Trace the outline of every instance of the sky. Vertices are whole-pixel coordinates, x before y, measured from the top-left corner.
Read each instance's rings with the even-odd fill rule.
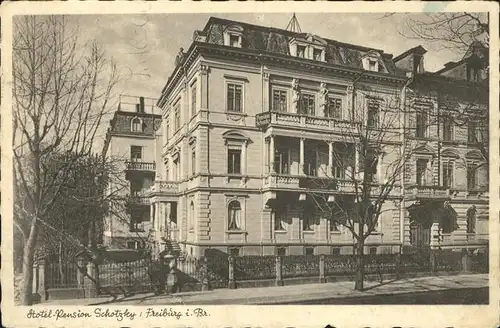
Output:
[[[70,17],[70,22],[78,27],[79,34],[84,41],[96,40],[102,45],[107,55],[113,58],[120,69],[124,78],[117,87],[116,93],[157,98],[174,68],[174,60],[181,47],[187,50],[191,44],[194,31],[203,29],[210,16],[224,18],[268,27],[285,28],[290,20],[292,13],[248,13],[244,14],[232,13],[211,13],[209,14],[171,14],[75,15]],[[425,42],[406,38],[400,34],[404,28],[405,16],[398,14],[383,18],[383,13],[363,14],[336,14],[332,13],[318,14],[297,13],[297,16],[302,32],[311,33],[334,40],[380,49],[395,56],[419,44],[429,51],[425,56],[425,68],[429,71],[437,71],[447,62],[459,60],[462,56]],[[106,128],[100,134],[100,139],[104,137]],[[97,140],[97,145],[101,145],[103,140]],[[109,124],[110,117],[103,122]]]

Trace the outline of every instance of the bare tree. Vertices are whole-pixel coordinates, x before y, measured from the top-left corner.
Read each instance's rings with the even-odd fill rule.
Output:
[[[106,59],[105,54],[98,44],[94,42],[82,45],[76,30],[72,30],[65,16],[18,16],[14,21],[13,64],[14,150],[16,193],[21,192],[25,206],[17,216],[25,221],[23,232],[26,240],[23,253],[23,282],[21,292],[21,303],[27,305],[31,304],[32,270],[40,226],[47,218],[47,214],[57,201],[73,167],[80,157],[91,154],[95,135],[104,114],[108,111],[114,88],[119,79],[119,74],[114,63]],[[66,153],[70,154],[57,170],[49,170],[48,166],[52,155]]]
[[[319,178],[313,178],[309,187],[318,191],[310,192],[313,200],[323,217],[328,218],[332,227],[342,226],[349,231],[355,242],[357,264],[356,269],[355,290],[363,290],[364,270],[364,249],[366,239],[376,231],[381,214],[394,209],[390,206],[385,206],[391,201],[402,199],[402,182],[405,165],[413,155],[416,147],[404,138],[406,133],[404,108],[401,104],[399,94],[381,96],[371,94],[360,89],[357,93],[350,115],[353,123],[343,128],[340,136],[330,140],[325,140],[329,145],[331,167],[318,173]],[[366,110],[361,99],[365,99],[368,106]]]

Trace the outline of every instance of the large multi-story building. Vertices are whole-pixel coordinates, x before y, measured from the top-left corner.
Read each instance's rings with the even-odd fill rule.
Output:
[[[149,200],[147,196],[155,178],[157,156],[160,152],[157,141],[161,139],[159,128],[161,124],[161,115],[155,105],[156,99],[122,95],[120,97],[119,108],[114,114],[107,132],[102,154],[108,158],[116,172],[111,178],[106,197],[112,198],[110,214],[105,218],[103,237],[104,245],[113,248],[123,248],[136,249],[145,248],[151,224],[151,214]]]
[[[202,31],[194,31],[192,44],[186,52],[181,49],[172,72],[156,104],[162,111],[162,135],[158,149],[161,159],[156,164],[156,178],[148,194],[151,205],[151,239],[159,250],[173,240],[188,255],[201,256],[208,248],[235,255],[352,253],[355,240],[350,230],[342,227],[335,218],[321,210],[317,195],[327,203],[354,203],[359,179],[370,177],[374,194],[390,182],[393,186],[384,201],[379,219],[366,243],[366,253],[395,252],[400,246],[461,245],[482,246],[487,239],[487,172],[486,159],[479,149],[487,140],[470,141],[479,121],[462,119],[471,113],[461,110],[466,102],[479,105],[478,113],[487,113],[487,98],[456,98],[455,116],[449,107],[451,96],[464,96],[463,90],[480,87],[479,83],[461,80],[458,70],[465,67],[475,79],[479,79],[478,66],[484,67],[484,58],[470,53],[462,62],[450,64],[437,73],[426,73],[423,68],[424,48],[416,47],[395,58],[381,50],[339,42],[299,31],[271,28],[211,17]],[[358,149],[364,131],[385,131],[379,143],[388,147],[369,174],[362,174]],[[122,137],[120,152],[132,152],[132,139]],[[124,117],[123,132],[129,136],[134,113]],[[133,162],[133,173],[154,178],[154,170],[138,170]],[[406,159],[400,169],[389,171],[399,159]],[[433,87],[433,83],[445,87],[441,89]]]

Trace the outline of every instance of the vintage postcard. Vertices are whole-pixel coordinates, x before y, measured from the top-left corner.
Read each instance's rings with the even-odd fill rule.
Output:
[[[5,326],[34,327],[86,326],[135,327],[496,327],[499,323],[499,224],[498,5],[481,2],[400,2],[380,3],[304,2],[228,3],[192,2],[98,2],[20,3],[1,6],[1,123],[2,311]]]

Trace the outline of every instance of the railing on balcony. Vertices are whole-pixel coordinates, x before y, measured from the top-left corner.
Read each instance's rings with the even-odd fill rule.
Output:
[[[448,187],[438,186],[427,186],[413,185],[407,187],[411,194],[412,194],[417,197],[430,198],[445,198],[449,197],[450,193],[449,189]]]
[[[271,124],[278,124],[314,128],[335,129],[353,129],[357,124],[351,121],[335,119],[326,117],[312,116],[291,113],[277,112],[265,112],[256,115],[256,126],[260,128],[265,128]]]
[[[150,162],[130,161],[126,161],[125,163],[127,171],[128,170],[147,171],[155,171],[156,167],[155,162]]]
[[[157,193],[176,194],[178,191],[178,182],[176,181],[163,181],[157,180],[159,181],[154,181],[154,183],[150,190],[152,192]]]

